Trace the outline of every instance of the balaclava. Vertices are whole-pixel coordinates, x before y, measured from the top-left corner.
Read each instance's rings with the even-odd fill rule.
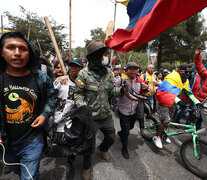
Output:
[[[88,68],[101,76],[105,75],[107,72],[106,66],[105,68],[102,64],[102,61],[103,55],[106,50],[105,49],[101,49],[87,56],[88,64]]]

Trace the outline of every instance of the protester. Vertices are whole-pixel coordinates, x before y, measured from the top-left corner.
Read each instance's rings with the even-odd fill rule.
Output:
[[[87,61],[84,57],[82,60],[83,68],[87,66]]]
[[[142,108],[142,112],[140,112],[141,108],[139,105],[142,102],[130,100],[126,95],[125,95],[120,98],[120,100],[118,106],[118,113],[120,120],[121,131],[117,132],[121,140],[122,144],[122,154],[125,159],[129,159],[129,153],[127,148],[128,144],[128,137],[130,130],[134,128],[134,124],[138,118],[140,122],[140,127],[141,133],[144,128],[144,108]],[[119,80],[116,84],[119,86],[123,85],[122,84],[121,80],[122,81],[126,80],[134,89],[137,93],[141,93],[139,92],[142,91],[148,92],[151,88],[146,84],[144,82],[139,76],[137,76],[139,67],[136,63],[132,62],[128,62],[126,66],[126,74],[125,78]],[[140,113],[138,115],[137,113],[137,109],[138,107]]]
[[[189,64],[188,71],[188,78],[190,87],[192,90],[192,92],[194,95],[197,94],[200,88],[201,81],[199,76],[197,72],[195,72],[195,65],[192,66],[192,69],[190,65]],[[185,115],[186,109],[186,107],[180,107],[178,104],[175,109],[174,116],[174,122],[179,123],[181,118]],[[197,109],[195,105],[191,102],[188,99],[184,94],[182,97],[182,100],[188,104],[189,104],[192,109],[195,110]],[[191,124],[191,123],[193,120],[193,111],[190,111],[186,121],[186,124]],[[196,128],[197,130],[200,129],[202,119],[200,117],[196,122]]]
[[[77,142],[74,144],[70,142],[68,145],[67,142],[61,142],[60,144],[60,139],[64,139],[65,128],[66,125],[67,129],[74,127],[76,123],[79,127],[75,127],[75,132],[83,131],[79,128],[82,124],[77,124],[77,118],[75,123],[72,122],[71,115],[73,111],[77,108],[75,104],[74,98],[75,82],[74,82],[79,72],[83,67],[82,61],[81,59],[73,58],[73,59],[69,61],[68,66],[69,64],[69,75],[65,76],[61,76],[57,78],[54,82],[55,89],[59,90],[58,91],[55,111],[54,116],[54,120],[56,127],[54,131],[54,137],[55,141],[52,142],[60,145],[60,149],[64,149],[63,154],[61,154],[61,156],[65,156],[69,155],[67,158],[67,178],[71,180],[74,174],[73,166],[73,162],[78,151],[76,146]],[[90,157],[92,152],[86,152],[88,153],[83,152],[84,156],[83,169],[85,170],[89,169],[91,165],[91,161]],[[80,136],[78,141],[82,141]],[[55,151],[58,151],[58,148],[56,147]],[[78,149],[80,149],[80,146],[78,146]],[[86,121],[86,119],[83,120]],[[85,136],[84,139],[86,138]]]
[[[161,82],[162,83],[163,80],[163,76],[161,72],[159,71],[158,71],[156,76],[157,76],[156,82],[157,80],[158,86]],[[157,87],[156,88],[157,90]]]
[[[199,100],[195,98],[189,86],[188,76],[188,72],[187,70],[188,66],[185,64],[181,64],[178,68],[177,72],[175,71],[171,73],[166,76],[164,81],[158,86],[157,93],[156,92],[158,103],[158,110],[159,118],[161,122],[157,129],[157,135],[152,138],[154,142],[157,147],[162,148],[162,142],[160,137],[165,128],[168,128],[168,124],[170,120],[169,113],[169,107],[171,107],[175,104],[179,104],[182,108],[186,106],[185,102],[182,101],[179,96],[180,95],[184,93],[186,96],[190,98],[193,103],[199,106],[201,104]],[[170,143],[171,142],[169,138],[168,139],[167,137],[166,142]]]
[[[156,80],[156,78],[154,74],[154,65],[150,64],[151,65],[148,65],[146,73],[142,74],[141,77],[145,82],[146,83],[150,86],[151,89],[150,90],[146,95],[147,95],[149,100],[148,100],[150,104],[154,114],[155,111],[156,113],[156,99],[155,95],[156,91],[156,86],[158,86],[158,84]]]
[[[0,48],[1,52],[0,59],[0,85],[1,89],[0,93],[0,104],[1,108],[0,115],[0,143],[3,143],[6,147],[6,161],[12,163],[22,163],[28,168],[29,172],[34,180],[38,179],[39,175],[39,166],[43,144],[43,129],[49,129],[46,127],[48,119],[52,114],[54,110],[54,105],[56,94],[51,80],[46,74],[39,70],[37,66],[39,59],[35,58],[35,55],[28,41],[21,32],[10,32],[2,35],[0,42]],[[19,166],[10,166],[14,172],[18,174],[21,179],[30,180],[31,178],[26,169]]]
[[[163,80],[169,73],[168,69],[164,69],[163,72]]]
[[[40,56],[39,59],[40,60],[38,68],[39,69],[46,73],[51,79],[53,81],[54,80],[54,76],[52,70],[52,68],[49,62],[45,56]]]
[[[203,83],[200,89],[196,95],[195,95],[198,100],[203,103],[205,107],[207,107],[206,102],[207,104],[206,100],[207,94],[207,87],[206,89],[207,83],[207,71],[202,62],[202,57],[200,53],[202,52],[202,47],[198,47],[195,54],[194,59],[195,63],[195,67],[197,72],[201,78],[203,82]],[[203,115],[204,119],[203,120],[206,125],[207,120],[204,118],[207,117],[206,113],[204,112],[206,111],[203,111],[204,117]],[[196,127],[199,128],[202,126],[200,124],[200,127]]]
[[[108,150],[114,142],[115,138],[115,130],[111,114],[110,109],[108,98],[110,96],[118,96],[122,93],[120,92],[121,88],[115,88],[115,81],[112,73],[106,66],[108,58],[107,47],[106,48],[101,40],[93,40],[87,47],[87,53],[88,53],[86,57],[88,61],[88,66],[84,68],[80,71],[76,80],[76,87],[74,96],[75,102],[78,107],[87,105],[91,107],[92,111],[92,116],[94,123],[95,133],[100,129],[104,136],[104,139],[98,148],[100,152],[103,159],[109,160]],[[83,178],[90,177],[90,169],[83,171]]]
[[[63,72],[59,61],[57,61],[59,60],[55,61],[54,66],[54,75],[56,78],[60,76],[63,76]]]
[[[115,79],[115,84],[118,80],[119,82],[121,78],[119,74],[119,67],[120,66],[116,65],[113,70],[114,77]],[[111,99],[112,109],[115,113],[117,110],[118,97],[112,97]]]

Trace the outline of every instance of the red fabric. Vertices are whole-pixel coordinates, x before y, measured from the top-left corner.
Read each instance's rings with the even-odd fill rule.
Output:
[[[144,80],[141,80],[143,79],[139,76],[137,76],[136,82],[144,82]]]
[[[137,76],[136,82],[144,82],[144,80],[139,76]],[[140,88],[140,93],[144,95],[145,94],[147,93],[141,89]]]
[[[152,39],[159,34],[167,29],[184,20],[190,17],[200,11],[207,6],[207,0],[157,0],[157,1],[150,13],[139,19],[134,28],[135,29],[124,30],[126,29],[117,29],[114,34],[110,37],[111,38],[104,43],[114,50],[121,53],[125,53],[136,48]]]
[[[174,100],[175,102],[176,95],[167,91],[165,91],[163,92],[158,89],[157,88],[156,95],[158,102],[159,102],[163,105],[165,106],[172,107],[174,104]]]
[[[207,71],[202,62],[202,56],[200,54],[196,54],[194,57],[195,63],[195,67],[199,75],[202,79],[203,80],[203,84],[201,88],[197,94],[194,96],[201,102],[203,102],[207,97]]]

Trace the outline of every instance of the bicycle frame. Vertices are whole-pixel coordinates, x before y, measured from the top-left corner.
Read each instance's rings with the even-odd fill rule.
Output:
[[[180,130],[172,132],[166,133],[166,129],[165,131],[166,135],[170,137],[170,136],[174,136],[182,134],[192,133],[192,138],[194,149],[194,156],[198,158],[200,153],[198,148],[197,147],[196,138],[198,137],[195,124],[193,125],[188,125],[179,123],[169,122],[169,126],[172,127],[174,126],[178,127],[182,127],[186,129],[184,130]],[[147,130],[150,132],[156,133],[156,127],[161,123],[157,123],[150,126],[147,126],[146,129]]]

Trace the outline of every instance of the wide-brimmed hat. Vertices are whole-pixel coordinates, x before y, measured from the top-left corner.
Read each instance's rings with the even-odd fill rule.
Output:
[[[73,58],[73,59],[69,61],[68,65],[70,66],[71,64],[75,64],[81,67],[83,67],[83,65],[82,60],[77,58]]]
[[[103,42],[100,40],[96,40],[92,41],[86,48],[87,48],[87,53],[86,57],[91,54],[101,49],[107,49],[108,47],[109,46],[105,46]]]

